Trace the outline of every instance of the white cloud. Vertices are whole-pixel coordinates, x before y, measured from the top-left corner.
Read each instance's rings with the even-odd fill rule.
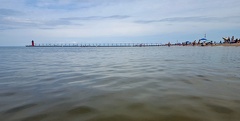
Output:
[[[100,38],[120,38],[146,36],[151,36],[162,35],[172,33],[174,34],[179,33],[197,33],[201,34],[205,32],[229,30],[239,30],[240,12],[240,0],[214,0],[210,1],[206,0],[146,0],[101,0],[97,1],[93,0],[38,0],[34,1],[30,0],[20,0],[16,1],[12,0],[2,0],[0,7],[2,11],[0,9],[0,35],[4,35],[3,39],[14,38],[8,36],[15,35],[17,40],[20,35],[26,39],[27,36],[35,37],[42,36],[53,40],[60,37],[65,38]],[[6,34],[6,31],[13,34]]]

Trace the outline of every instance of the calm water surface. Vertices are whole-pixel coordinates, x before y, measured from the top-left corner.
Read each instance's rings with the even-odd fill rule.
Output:
[[[36,48],[14,47],[0,47],[0,121],[240,121],[240,47],[154,47],[110,48]]]

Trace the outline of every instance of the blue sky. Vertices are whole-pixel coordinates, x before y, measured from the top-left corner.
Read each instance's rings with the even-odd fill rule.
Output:
[[[240,38],[240,0],[153,0],[0,0],[0,46],[21,46],[30,44],[31,40],[35,40],[36,43],[119,43],[123,42],[136,43],[161,43],[191,41],[202,38],[206,32],[208,40],[220,41],[222,37],[233,36]]]

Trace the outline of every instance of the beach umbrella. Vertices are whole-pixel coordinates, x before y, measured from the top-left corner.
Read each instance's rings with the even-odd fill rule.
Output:
[[[206,41],[208,39],[204,38],[199,39],[202,41]]]
[[[187,45],[192,43],[190,41],[186,41],[185,44],[187,44]]]

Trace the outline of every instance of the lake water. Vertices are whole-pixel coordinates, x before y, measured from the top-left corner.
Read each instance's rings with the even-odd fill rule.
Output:
[[[85,48],[43,48],[9,47],[0,47],[0,121],[240,121],[240,47],[145,47]]]

